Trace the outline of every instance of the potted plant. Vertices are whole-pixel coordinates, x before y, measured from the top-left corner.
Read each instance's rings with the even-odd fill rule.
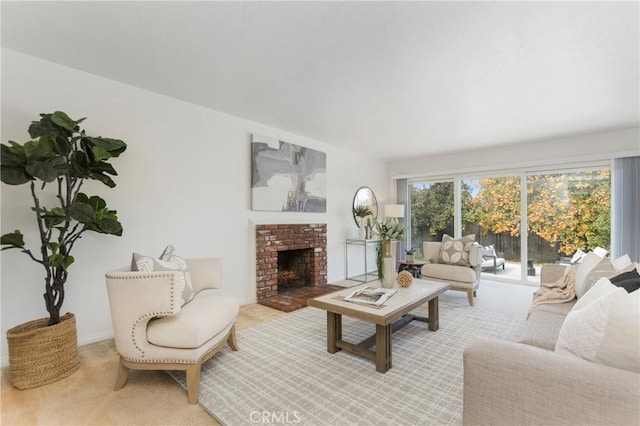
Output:
[[[415,254],[415,249],[411,248],[406,250],[406,261],[409,262],[414,262],[415,258],[414,256]]]
[[[383,286],[388,287],[393,286],[393,280],[392,273],[395,269],[395,257],[392,253],[391,248],[391,241],[404,238],[405,226],[400,224],[397,218],[387,218],[383,221],[376,222],[375,231],[382,243],[376,246],[377,251],[376,262],[378,270],[378,277],[381,281]]]
[[[111,177],[118,174],[108,161],[126,150],[126,143],[117,139],[88,136],[78,125],[85,119],[73,120],[63,112],[40,114],[40,120],[32,122],[28,130],[32,139],[22,144],[11,141],[1,145],[0,169],[2,182],[9,185],[27,184],[31,195],[39,241],[38,250],[32,251],[25,246],[23,234],[18,230],[0,236],[2,249],[18,249],[43,268],[45,285],[44,299],[49,318],[38,319],[15,327],[7,331],[11,380],[14,386],[21,389],[34,387],[53,382],[67,376],[77,370],[79,364],[75,318],[73,314],[60,315],[65,295],[65,286],[70,266],[75,262],[71,252],[85,231],[121,236],[122,228],[115,211],[108,209],[104,200],[98,196],[90,196],[80,191],[85,180],[96,180],[111,188],[117,186]],[[45,207],[40,201],[44,194],[48,199],[52,192],[55,196],[55,206]]]

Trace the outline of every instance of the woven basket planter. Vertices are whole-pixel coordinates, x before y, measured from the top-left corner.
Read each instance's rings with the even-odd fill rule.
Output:
[[[7,331],[11,384],[18,389],[29,389],[54,382],[68,376],[77,370],[79,366],[79,358],[77,340],[77,331],[75,317],[72,313],[68,313],[60,318],[60,323],[47,327],[48,317],[28,322],[15,327]]]

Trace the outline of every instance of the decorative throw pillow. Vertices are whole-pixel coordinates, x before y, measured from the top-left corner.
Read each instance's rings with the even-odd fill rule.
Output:
[[[593,253],[588,253],[582,260],[578,265],[576,272],[575,281],[575,289],[577,298],[580,298],[586,291],[583,290],[584,283],[586,278],[589,273],[602,259],[601,257]]]
[[[628,293],[621,288],[614,287],[603,279],[596,284],[592,291],[608,286],[613,287],[585,305],[579,300],[565,319],[561,328],[555,349],[557,353],[579,357],[594,362],[638,373],[640,372],[640,322],[636,320],[640,314],[640,292]],[[585,297],[589,297],[591,290]]]
[[[177,264],[184,273],[185,285],[182,295],[184,303],[183,304],[188,302],[192,300],[194,296],[194,292],[192,283],[190,275],[187,269],[187,262],[170,243],[165,249],[161,255],[160,259]]]
[[[630,258],[629,255],[625,254],[626,255],[621,256],[614,260],[612,260],[612,264],[616,270],[616,271],[621,272],[630,266],[632,263]]]
[[[627,272],[624,272],[611,278],[610,280],[613,285],[623,288],[629,293],[633,292],[640,289],[640,274],[636,268],[634,268]]]
[[[442,243],[439,256],[439,263],[444,263],[453,265],[470,266],[469,257],[469,251],[475,241],[475,234],[470,234],[459,239],[455,239],[449,235],[445,234],[442,239]]]
[[[194,295],[190,275],[187,269],[186,261],[181,257],[177,253],[173,247],[169,244],[159,259],[135,253],[133,253],[131,268],[132,271],[150,272],[155,271],[178,271],[182,272],[179,276],[179,283],[181,291],[182,305],[183,305],[192,299]]]
[[[583,291],[579,297],[584,296],[599,279],[604,277],[605,278],[613,277],[617,272],[611,262],[608,258],[604,258],[588,273],[584,280],[581,291]]]

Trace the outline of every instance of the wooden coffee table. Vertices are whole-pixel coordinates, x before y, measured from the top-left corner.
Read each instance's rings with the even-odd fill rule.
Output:
[[[397,293],[390,298],[383,306],[377,307],[345,301],[342,299],[358,288],[370,286],[380,286],[380,282],[372,282],[308,300],[308,305],[322,309],[327,311],[327,351],[333,354],[340,350],[345,350],[376,361],[376,371],[384,373],[392,367],[392,333],[398,330],[413,320],[427,322],[429,330],[436,331],[439,327],[438,296],[451,287],[449,284],[418,279],[414,279],[412,285],[407,288],[397,288]],[[353,317],[376,325],[376,331],[374,335],[357,344],[352,343],[342,340],[342,315]],[[428,318],[408,313],[419,306],[428,302]],[[375,343],[376,351],[370,349]]]

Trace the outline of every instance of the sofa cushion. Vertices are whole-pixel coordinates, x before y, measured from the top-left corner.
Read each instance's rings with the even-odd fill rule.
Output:
[[[466,283],[474,283],[477,277],[475,272],[472,268],[465,266],[460,266],[445,264],[441,264],[427,263],[422,268],[422,275],[424,279],[427,279],[428,277],[450,281],[454,281]]]
[[[560,304],[546,304],[538,305],[528,318],[521,336],[518,342],[550,350],[554,350],[566,313],[560,311],[568,308],[566,305],[574,305],[571,303],[562,303]],[[559,310],[554,312],[552,308]]]
[[[628,254],[626,254],[619,257],[611,262],[614,267],[616,271],[621,272],[633,264]]]
[[[449,235],[445,234],[442,239],[442,243],[439,256],[439,262],[447,264],[465,266],[470,266],[469,257],[469,251],[475,241],[475,234],[470,234],[459,239],[455,239]]]
[[[239,311],[239,305],[234,298],[219,296],[219,290],[210,289],[201,291],[189,303],[185,304],[177,314],[154,319],[149,322],[147,328],[147,338],[150,343],[159,346],[178,348],[198,348],[212,338],[226,330],[230,325],[234,323]]]
[[[589,303],[576,303],[575,307],[567,316],[560,331],[555,352],[565,355],[578,357],[598,363],[635,372],[640,374],[640,323],[638,319],[640,315],[640,292],[628,293],[622,288],[616,287],[603,278],[585,295],[585,299],[589,299]]]
[[[563,303],[544,303],[539,305],[534,309],[540,311],[553,313],[565,316],[570,312],[576,303],[575,297],[572,301]]]

